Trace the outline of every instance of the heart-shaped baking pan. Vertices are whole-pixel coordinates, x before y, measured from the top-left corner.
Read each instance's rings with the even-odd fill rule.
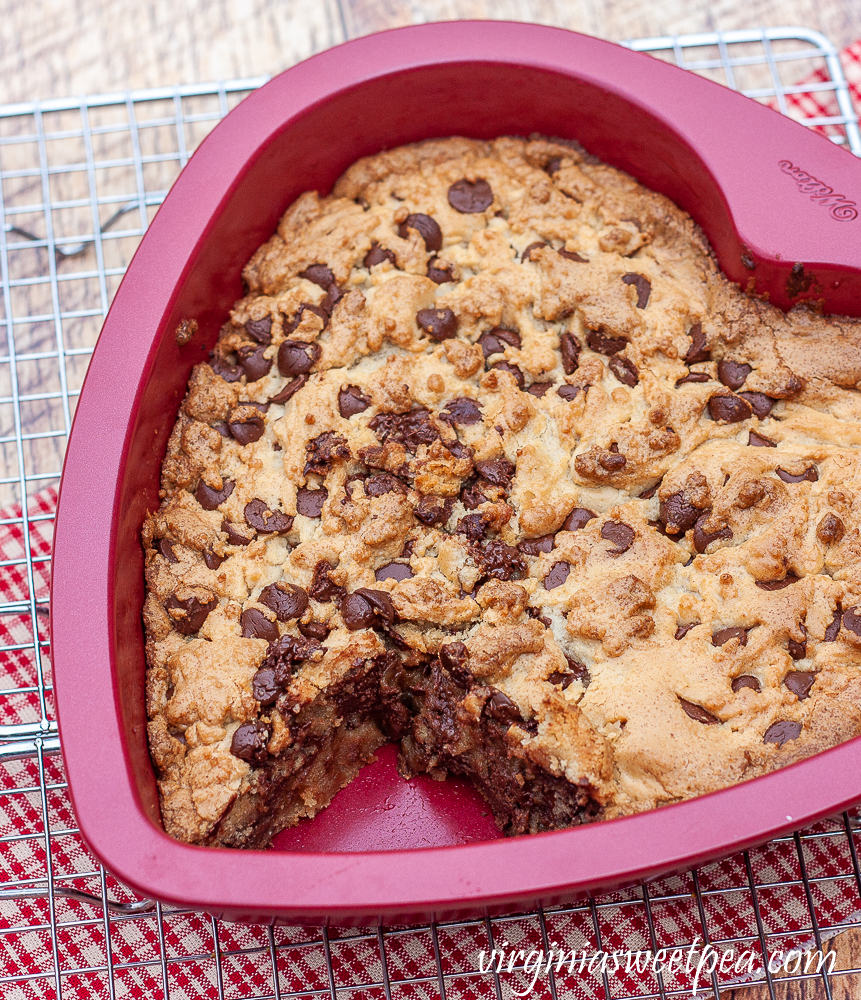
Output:
[[[105,323],[79,400],[65,466],[56,527],[52,600],[52,646],[62,744],[74,806],[84,837],[107,867],[139,892],[235,919],[355,923],[427,920],[555,903],[703,863],[842,809],[861,798],[861,741],[855,740],[775,773],[693,800],[640,815],[529,837],[499,839],[475,795],[461,784],[401,783],[386,755],[315,820],[282,836],[278,849],[264,852],[194,847],[176,842],[161,830],[155,778],[147,747],[144,710],[143,577],[139,532],[146,511],[157,508],[159,470],[191,369],[206,357],[234,300],[242,295],[241,267],[274,229],[283,210],[306,188],[324,193],[356,158],[413,140],[458,134],[480,138],[536,132],[580,140],[587,149],[673,199],[701,223],[727,275],[786,309],[804,292],[834,313],[861,313],[861,163],[826,140],[751,100],[640,53],[559,29],[511,23],[458,22],[406,28],[347,43],[291,68],[245,100],[203,142],[167,197],[135,255]],[[197,334],[181,346],[174,333],[183,319],[197,321]]]

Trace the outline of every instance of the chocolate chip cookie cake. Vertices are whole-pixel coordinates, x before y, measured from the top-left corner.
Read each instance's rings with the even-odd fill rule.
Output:
[[[798,307],[787,314],[725,280],[702,234],[687,214],[573,143],[540,139],[432,140],[362,159],[345,172],[329,197],[303,193],[244,270],[247,291],[226,321],[209,361],[195,368],[163,461],[161,505],[145,522],[149,736],[167,832],[187,842],[227,846],[264,847],[279,830],[317,813],[388,740],[399,743],[401,773],[468,776],[507,833],[538,832],[649,809],[752,778],[854,736],[861,730],[861,323]]]

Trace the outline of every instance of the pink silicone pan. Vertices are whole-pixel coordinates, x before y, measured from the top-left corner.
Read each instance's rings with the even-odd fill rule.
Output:
[[[400,782],[386,754],[316,819],[280,839],[278,851],[258,852],[196,848],[175,842],[162,832],[143,712],[142,562],[138,538],[144,513],[157,506],[158,469],[192,365],[205,359],[232,302],[243,293],[240,269],[292,200],[307,188],[326,193],[342,170],[360,156],[425,137],[543,133],[580,140],[588,149],[674,199],[701,223],[729,276],[787,308],[801,294],[820,300],[828,312],[861,313],[861,164],[836,146],[760,105],[646,56],[563,30],[521,24],[461,22],[408,28],[363,38],[323,53],[283,73],[233,110],[196,151],[145,235],[111,308],[79,400],[64,472],[56,530],[52,608],[52,644],[63,751],[76,812],[85,838],[106,866],[139,892],[238,919],[325,922],[413,921],[547,904],[695,865],[771,837],[861,800],[861,742],[856,740],[779,772],[705,797],[642,815],[533,837],[498,839],[474,796],[460,786]],[[182,319],[196,319],[199,333],[179,347],[174,332]]]

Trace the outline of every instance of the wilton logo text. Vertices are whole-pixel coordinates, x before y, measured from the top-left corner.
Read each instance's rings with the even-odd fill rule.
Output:
[[[851,221],[858,217],[858,211],[856,203],[841,194],[836,194],[832,188],[792,163],[788,160],[782,160],[779,164],[780,169],[794,179],[798,187],[799,191],[810,196],[811,200],[818,202],[828,208],[832,217],[840,221]]]

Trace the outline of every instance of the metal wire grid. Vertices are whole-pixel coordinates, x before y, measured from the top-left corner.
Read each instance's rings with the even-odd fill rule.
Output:
[[[510,997],[670,997],[690,994],[690,976],[560,968],[540,978],[531,993],[521,957],[512,970],[481,972],[478,953],[502,946],[527,953],[533,948],[565,947],[593,957],[600,949],[689,949],[695,938],[720,948],[751,949],[766,962],[763,975],[771,997],[778,995],[766,959],[777,949],[799,942],[820,945],[837,931],[861,926],[860,817],[853,812],[715,866],[576,905],[527,914],[381,930],[325,930],[237,925],[139,898],[93,861],[77,831],[59,756],[47,635],[46,592],[53,496],[78,393],[101,322],[134,249],[173,180],[197,144],[236,102],[266,80],[255,79],[0,107],[0,278],[0,596],[0,842],[0,995],[15,1000],[70,997],[259,998],[328,997]],[[861,138],[836,51],[824,36],[794,28],[634,40],[626,44],[720,81],[801,120],[861,156]],[[844,996],[845,976],[860,969],[845,967],[831,973],[802,970],[781,983],[816,978],[826,996]],[[716,970],[701,985],[716,998],[736,975]]]

